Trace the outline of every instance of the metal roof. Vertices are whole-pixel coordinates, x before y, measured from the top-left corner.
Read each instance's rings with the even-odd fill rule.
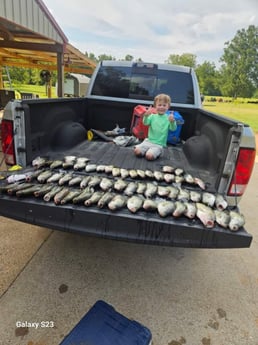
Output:
[[[42,0],[0,0],[0,64],[3,66],[12,66],[34,68],[42,69],[57,70],[59,64],[61,64],[64,71],[69,72],[91,75],[96,65],[95,62],[89,59],[82,53],[68,42],[67,38],[45,5]]]

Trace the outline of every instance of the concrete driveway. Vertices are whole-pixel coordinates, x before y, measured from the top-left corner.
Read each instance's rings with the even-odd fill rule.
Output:
[[[257,163],[249,186],[240,206],[247,219],[246,227],[254,236],[251,248],[246,249],[216,250],[174,248],[150,246],[93,238],[53,231],[1,218],[0,226],[1,288],[2,296],[0,302],[0,345],[58,345],[67,333],[73,328],[96,301],[101,299],[111,304],[120,312],[129,318],[137,320],[149,328],[152,332],[154,345],[258,345],[258,218],[257,214],[258,196],[258,166]],[[28,322],[39,324],[38,328],[29,326]]]

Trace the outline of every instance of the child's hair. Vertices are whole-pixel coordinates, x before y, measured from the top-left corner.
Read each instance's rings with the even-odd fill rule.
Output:
[[[157,103],[158,102],[163,102],[170,105],[171,101],[171,99],[169,95],[165,94],[158,94],[154,99],[154,107]]]

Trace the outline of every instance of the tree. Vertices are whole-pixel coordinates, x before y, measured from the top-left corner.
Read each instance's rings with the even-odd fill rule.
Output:
[[[206,61],[202,64],[197,66],[195,70],[198,79],[200,90],[201,93],[205,95],[211,95],[216,96],[221,95],[221,93],[218,86],[218,71],[217,73],[215,64],[207,61]]]
[[[237,33],[231,42],[226,42],[225,44],[224,53],[220,60],[223,63],[220,71],[223,83],[221,86],[223,92],[233,97],[241,96],[244,97],[251,97],[258,87],[258,27],[251,25],[246,29],[238,30]]]
[[[181,65],[190,67],[195,68],[196,66],[196,55],[188,53],[185,53],[181,55],[174,54],[170,54],[168,58],[165,62],[170,64]]]

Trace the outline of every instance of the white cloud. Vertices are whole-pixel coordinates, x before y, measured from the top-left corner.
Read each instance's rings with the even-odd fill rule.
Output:
[[[159,0],[158,2],[149,0],[133,0],[124,2],[119,0],[96,0],[92,2],[85,2],[85,0],[74,0],[68,3],[61,0],[44,0],[46,4],[72,45],[84,52],[92,52],[97,56],[104,53],[119,58],[124,58],[127,54],[149,61],[164,62],[170,54],[176,54],[191,53],[197,55],[197,61],[207,60],[213,62],[217,62],[219,57],[223,54],[224,43],[232,39],[238,30],[258,24],[258,18],[256,14],[258,9],[257,0],[236,0],[234,4],[220,0],[208,3],[207,0]]]

